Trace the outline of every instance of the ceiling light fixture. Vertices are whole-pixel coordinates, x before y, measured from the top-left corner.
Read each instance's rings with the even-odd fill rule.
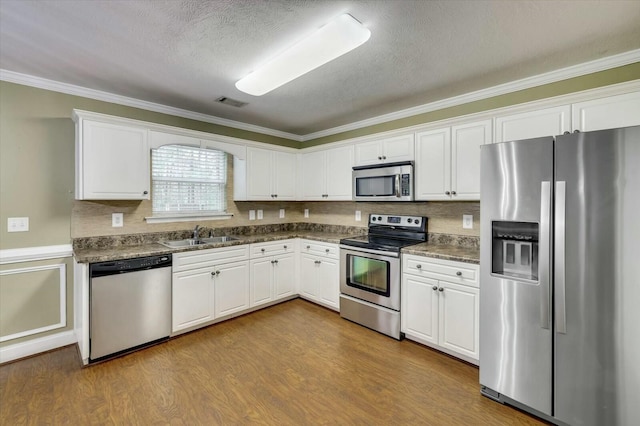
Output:
[[[256,96],[261,96],[331,61],[363,44],[370,38],[371,32],[349,14],[343,14],[319,29],[313,34],[297,43],[274,58],[236,83],[236,87],[243,92]]]

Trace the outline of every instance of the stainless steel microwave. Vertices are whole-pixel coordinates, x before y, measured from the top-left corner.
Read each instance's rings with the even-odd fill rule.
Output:
[[[414,195],[413,162],[399,162],[370,166],[363,166],[353,167],[353,201],[414,201]]]

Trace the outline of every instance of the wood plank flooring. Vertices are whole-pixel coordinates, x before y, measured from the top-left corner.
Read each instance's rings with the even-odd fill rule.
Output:
[[[244,424],[289,425],[333,424],[350,425],[531,425],[544,423],[523,413],[480,396],[477,368],[406,340],[399,342],[342,319],[335,313],[300,299],[288,302],[172,339],[168,342],[104,363],[81,368],[75,345],[0,367],[0,425],[89,425],[93,424],[134,425],[166,424],[177,425],[231,425]]]

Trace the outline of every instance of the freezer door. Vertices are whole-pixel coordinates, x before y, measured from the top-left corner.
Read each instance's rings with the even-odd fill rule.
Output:
[[[550,287],[550,247],[553,180],[553,138],[540,138],[529,140],[482,146],[481,151],[481,253],[480,278],[480,383],[498,393],[528,406],[544,414],[550,415],[552,411],[552,345]]]
[[[556,200],[555,295],[556,308],[555,359],[555,418],[573,425],[637,425],[640,414],[638,395],[640,388],[640,308],[640,255],[640,127],[629,128],[559,136],[555,147],[557,196]]]

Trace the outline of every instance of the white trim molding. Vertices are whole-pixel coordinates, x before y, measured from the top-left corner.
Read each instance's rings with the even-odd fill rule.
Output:
[[[72,247],[69,243],[64,245],[59,245],[9,249],[0,250],[0,265],[6,264],[44,260],[51,259],[55,259],[69,257],[73,255]]]
[[[22,274],[54,269],[58,269],[59,273],[59,317],[57,323],[51,324],[33,329],[26,330],[5,336],[0,336],[0,342],[3,342],[20,338],[48,331],[66,327],[67,324],[66,319],[66,264],[56,264],[54,265],[49,265],[23,268],[0,271],[0,276],[9,275]]]
[[[357,129],[417,115],[535,87],[626,65],[640,61],[640,48],[623,53],[560,69],[469,93],[386,114],[345,125],[303,135],[299,135],[204,114],[87,88],[2,69],[0,69],[0,80],[58,92],[142,109],[224,126],[283,138],[299,142],[303,142]]]
[[[77,343],[76,334],[72,331],[66,331],[51,335],[35,339],[0,348],[0,364],[16,360],[44,352],[56,349],[73,344]]]

